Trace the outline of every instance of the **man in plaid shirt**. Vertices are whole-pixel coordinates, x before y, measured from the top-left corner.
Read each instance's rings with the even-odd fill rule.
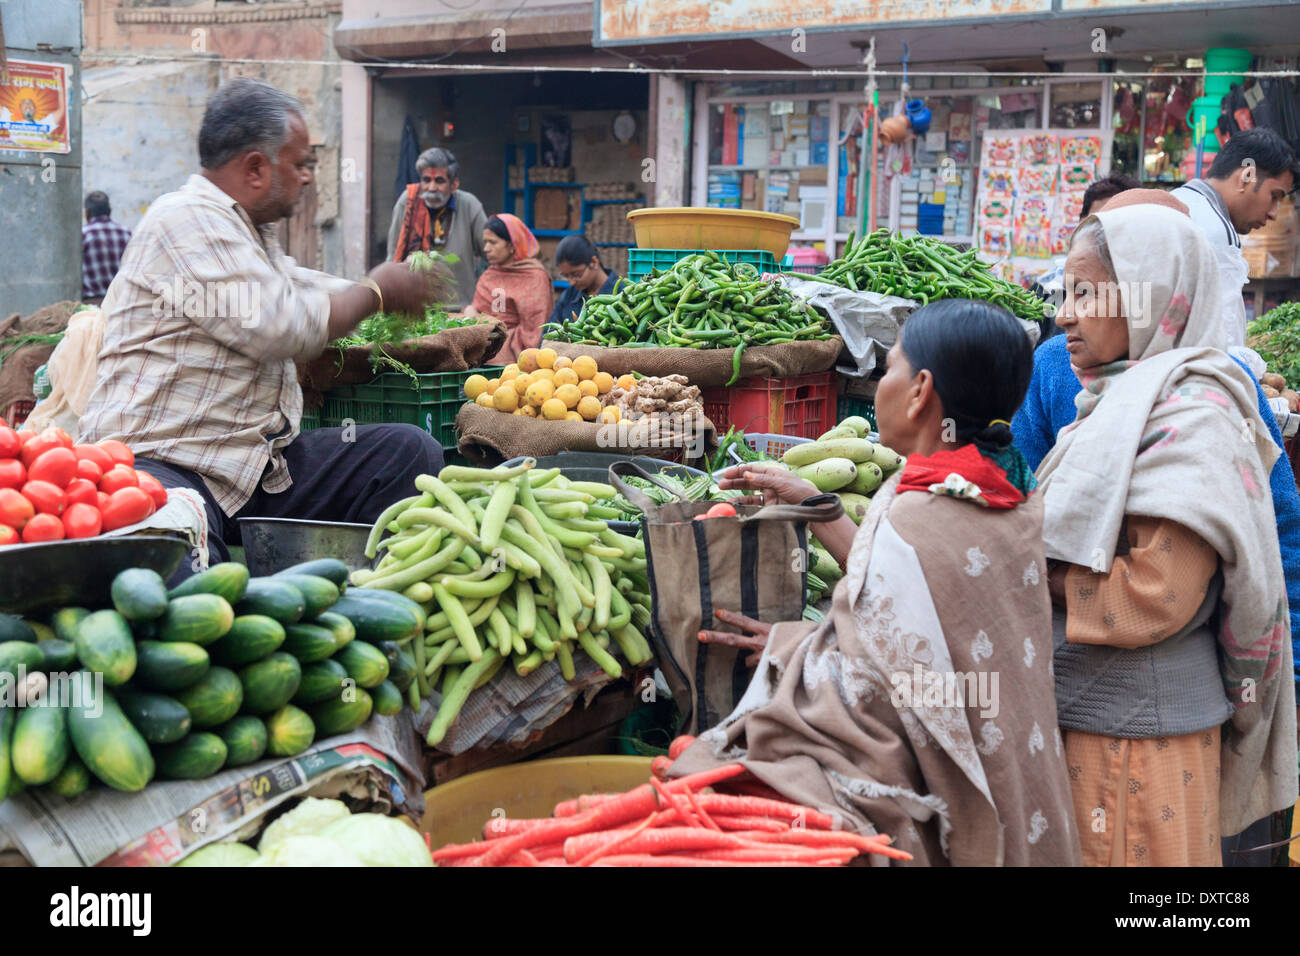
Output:
[[[302,188],[313,181],[315,159],[300,104],[262,81],[240,77],[218,90],[207,105],[197,141],[202,170],[176,191],[157,198],[139,224],[104,301],[104,331],[94,388],[78,427],[80,441],[122,440],[136,452],[136,468],[154,475],[168,488],[189,487],[203,498],[207,520],[207,562],[229,560],[227,542],[239,542],[239,517],[268,517],[371,524],[389,504],[412,493],[416,476],[442,470],[442,448],[427,432],[408,424],[351,425],[300,432],[303,401],[294,360],[319,357],[331,340],[345,335],[376,310],[420,315],[450,289],[448,275],[412,270],[404,263],[384,263],[357,284],[300,267],[283,253],[276,236],[277,223],[291,213]],[[201,570],[205,556],[196,554],[179,569],[173,582]]]
[[[123,253],[131,237],[131,231],[110,219],[111,211],[108,196],[100,190],[87,194],[85,201],[86,223],[82,229],[83,273],[83,300],[97,302],[102,299],[118,270]]]

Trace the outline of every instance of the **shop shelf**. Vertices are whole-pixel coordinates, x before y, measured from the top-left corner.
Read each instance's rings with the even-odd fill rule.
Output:
[[[733,386],[703,389],[702,397],[705,413],[720,433],[731,427],[744,431],[815,439],[833,426],[836,420],[835,375],[834,371],[783,378],[758,378],[742,379]]]
[[[629,248],[628,278],[632,281],[639,281],[649,275],[652,270],[666,271],[676,264],[681,258],[705,251],[696,249],[657,249]],[[761,272],[778,272],[778,264],[776,258],[765,250],[715,250],[719,256],[733,263],[748,263],[754,265]]]

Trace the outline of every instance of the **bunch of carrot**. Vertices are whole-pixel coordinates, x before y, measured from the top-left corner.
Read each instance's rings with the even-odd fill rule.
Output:
[[[484,826],[484,841],[465,844],[450,844],[432,853],[435,863],[446,866],[805,866],[844,865],[860,854],[873,853],[896,859],[911,859],[910,855],[889,845],[891,839],[883,834],[867,837],[833,828],[833,818],[815,809],[757,794],[753,784],[741,785],[746,793],[726,794],[706,791],[744,773],[743,765],[735,763],[668,781],[652,776],[649,782],[623,794],[589,794],[557,805],[552,818],[528,819],[494,818]],[[692,739],[678,737],[669,753],[672,760]],[[667,764],[660,762],[654,768],[660,775]]]

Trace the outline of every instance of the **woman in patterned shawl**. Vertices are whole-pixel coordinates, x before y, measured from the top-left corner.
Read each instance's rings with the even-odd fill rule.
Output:
[[[1056,322],[1065,331],[1072,364],[1085,389],[1076,397],[1077,415],[1039,468],[1054,612],[1056,690],[1084,862],[1091,865],[1220,865],[1220,838],[1295,802],[1297,794],[1295,708],[1287,603],[1268,477],[1278,451],[1259,415],[1253,382],[1224,350],[1213,250],[1199,229],[1182,213],[1161,206],[1137,205],[1098,213],[1079,225],[1066,263],[1066,301]]]
[[[951,299],[921,308],[905,322],[875,399],[881,439],[908,459],[877,493],[859,528],[846,517],[816,533],[845,569],[825,622],[764,625],[719,615],[759,636],[713,635],[717,640],[763,649],[752,682],[734,713],[688,748],[671,768],[676,775],[739,759],[753,776],[789,799],[838,815],[842,825],[866,833],[885,832],[920,865],[1077,865],[1079,852],[1051,676],[1050,605],[1041,536],[1042,502],[1028,469],[1012,445],[1008,421],[1024,396],[1031,372],[1032,347],[1016,320],[1000,307]],[[721,486],[759,489],[767,502],[801,500],[817,490],[790,474],[768,466],[744,465],[730,469]]]

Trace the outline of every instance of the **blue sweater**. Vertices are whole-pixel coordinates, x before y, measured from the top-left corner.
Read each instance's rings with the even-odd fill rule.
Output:
[[[1064,334],[1047,339],[1035,352],[1032,377],[1024,402],[1013,418],[1014,443],[1035,471],[1053,446],[1059,430],[1076,419],[1075,397],[1082,388],[1072,368]],[[1284,453],[1273,466],[1270,481],[1287,590],[1297,684],[1300,690],[1300,494],[1289,458]],[[1260,413],[1275,443],[1282,448],[1283,440],[1274,415],[1260,387],[1256,385]]]

